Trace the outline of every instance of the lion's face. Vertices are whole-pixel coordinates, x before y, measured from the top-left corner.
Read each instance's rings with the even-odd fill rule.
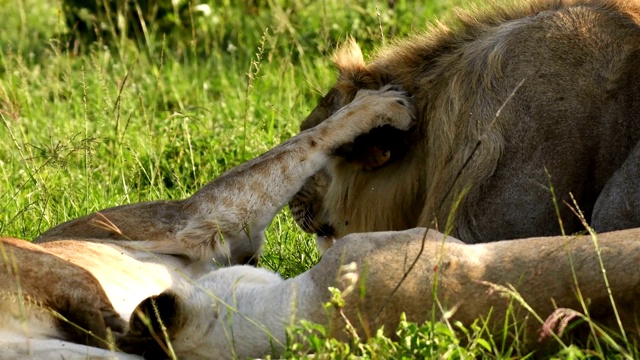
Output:
[[[321,250],[329,246],[333,239],[355,232],[386,230],[401,230],[415,226],[424,201],[424,170],[424,157],[420,149],[424,103],[416,103],[418,114],[418,125],[410,131],[401,131],[388,127],[377,128],[338,149],[333,159],[318,179],[310,179],[289,204],[295,220],[305,232],[316,233],[318,244]],[[301,124],[301,131],[317,126],[354,99],[357,92],[363,89],[377,89],[389,85],[398,86],[415,97],[418,86],[414,76],[398,76],[395,72],[395,67],[402,67],[401,63],[386,66],[374,62],[366,64],[358,45],[351,38],[338,49],[333,58],[338,71],[337,81],[328,93],[321,98],[317,106]]]
[[[316,241],[319,249],[323,251],[330,246],[334,238],[335,233],[335,229],[331,224],[325,212],[323,200],[328,190],[331,180],[331,176],[327,169],[323,169],[306,181],[303,187],[288,204],[294,220],[303,231],[309,233],[316,235]],[[320,100],[318,104],[309,115],[301,124],[300,129],[302,131],[315,127],[330,117],[341,108],[353,100],[353,97],[349,98],[349,95],[342,92],[335,86],[325,95]]]
[[[289,203],[291,214],[302,230],[316,235],[316,241],[320,252],[328,249],[336,238],[352,232],[349,227],[350,216],[336,215],[336,203],[340,203],[341,194],[353,183],[343,175],[354,176],[365,181],[379,177],[389,177],[380,171],[395,163],[397,167],[408,152],[415,135],[413,131],[400,131],[387,125],[373,130],[336,150],[333,163],[307,180],[303,187]],[[340,109],[351,102],[359,89],[378,86],[378,83],[367,83],[362,81],[366,78],[364,69],[348,75],[347,70],[341,69],[341,79],[319,102],[317,106],[301,124],[301,131],[315,127],[330,117]],[[374,183],[369,183],[365,186],[355,185],[352,189],[366,187]],[[402,226],[389,225],[390,229],[405,228]],[[333,201],[327,201],[327,194],[332,194]],[[385,189],[380,186],[374,186],[379,191]],[[332,178],[336,178],[335,184]],[[354,81],[356,77],[359,81]]]

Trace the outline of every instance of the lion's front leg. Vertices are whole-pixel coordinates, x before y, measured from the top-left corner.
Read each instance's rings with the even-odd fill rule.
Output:
[[[640,183],[637,178],[640,173],[640,142],[621,166],[608,181],[599,195],[594,207],[592,217],[592,226],[598,232],[612,231],[631,228],[640,227]]]

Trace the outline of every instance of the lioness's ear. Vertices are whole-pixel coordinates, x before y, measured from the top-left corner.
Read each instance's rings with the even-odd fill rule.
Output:
[[[167,358],[169,353],[167,345],[173,337],[184,325],[184,314],[182,301],[177,294],[169,290],[160,294],[147,298],[138,305],[132,314],[127,332],[116,342],[119,349],[125,352],[145,356],[145,358]]]
[[[339,77],[336,87],[348,97],[355,94],[358,89],[367,88],[375,89],[380,86],[379,82],[367,68],[361,49],[354,39],[350,37],[340,46],[333,56],[333,60],[337,67],[339,72]]]
[[[130,331],[138,333],[147,333],[151,331],[157,334],[162,334],[162,327],[163,325],[170,336],[176,333],[181,328],[184,323],[182,307],[182,302],[178,295],[172,291],[168,290],[158,295],[149,297],[142,301],[136,308],[130,319]]]

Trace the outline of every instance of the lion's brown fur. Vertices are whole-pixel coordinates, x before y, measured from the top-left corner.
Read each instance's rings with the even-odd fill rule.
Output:
[[[449,219],[455,227],[454,234],[469,242],[559,233],[549,192],[523,198],[507,197],[509,175],[520,171],[518,166],[535,162],[536,169],[522,174],[533,187],[543,188],[550,184],[543,171],[548,164],[552,182],[560,191],[558,202],[569,200],[568,193],[573,191],[588,218],[598,193],[640,137],[640,96],[640,1],[536,1],[492,8],[488,11],[458,12],[455,22],[430,26],[426,31],[396,42],[378,52],[367,65],[355,41],[350,40],[333,56],[340,73],[337,83],[302,125],[302,129],[315,126],[328,114],[348,102],[359,88],[376,88],[388,83],[400,84],[415,98],[420,120],[409,153],[396,156],[384,168],[374,171],[359,171],[343,161],[332,166],[333,182],[324,201],[331,221],[339,236],[354,232],[400,229],[416,226],[439,226],[442,231]],[[505,202],[532,203],[545,196],[546,208],[533,208],[520,217],[508,215],[505,221],[517,223],[531,219],[530,231],[524,226],[511,232],[491,229],[502,226],[499,215],[483,229],[476,228],[479,214],[499,211],[516,212],[516,208]],[[564,147],[537,154],[543,141],[525,137],[528,132],[542,132],[544,127],[557,128],[556,136],[567,135]],[[575,146],[589,147],[595,136],[605,137],[620,130],[627,136],[576,155],[571,159],[562,154]],[[562,205],[560,211],[568,231],[578,231],[582,224]],[[588,174],[577,167],[593,166],[593,179],[586,178]],[[537,61],[544,64],[536,67],[526,65]],[[587,113],[592,102],[594,115]],[[515,153],[518,145],[526,150]],[[497,186],[503,193],[495,194]]]

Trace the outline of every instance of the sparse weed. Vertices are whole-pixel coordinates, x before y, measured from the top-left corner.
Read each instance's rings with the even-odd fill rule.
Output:
[[[361,342],[342,342],[328,337],[327,330],[323,326],[303,321],[299,326],[291,327],[288,334],[289,339],[294,340],[289,343],[285,358],[301,358],[311,354],[320,359],[432,359],[436,358],[453,359],[496,358],[501,356],[494,354],[489,341],[485,339],[488,335],[475,323],[468,329],[457,322],[454,330],[441,322],[429,322],[422,324],[418,324],[406,321],[406,317],[402,315],[400,322],[394,333],[394,340],[386,335],[382,329],[377,330],[374,336]],[[462,343],[459,337],[461,332],[471,337],[473,341]]]

